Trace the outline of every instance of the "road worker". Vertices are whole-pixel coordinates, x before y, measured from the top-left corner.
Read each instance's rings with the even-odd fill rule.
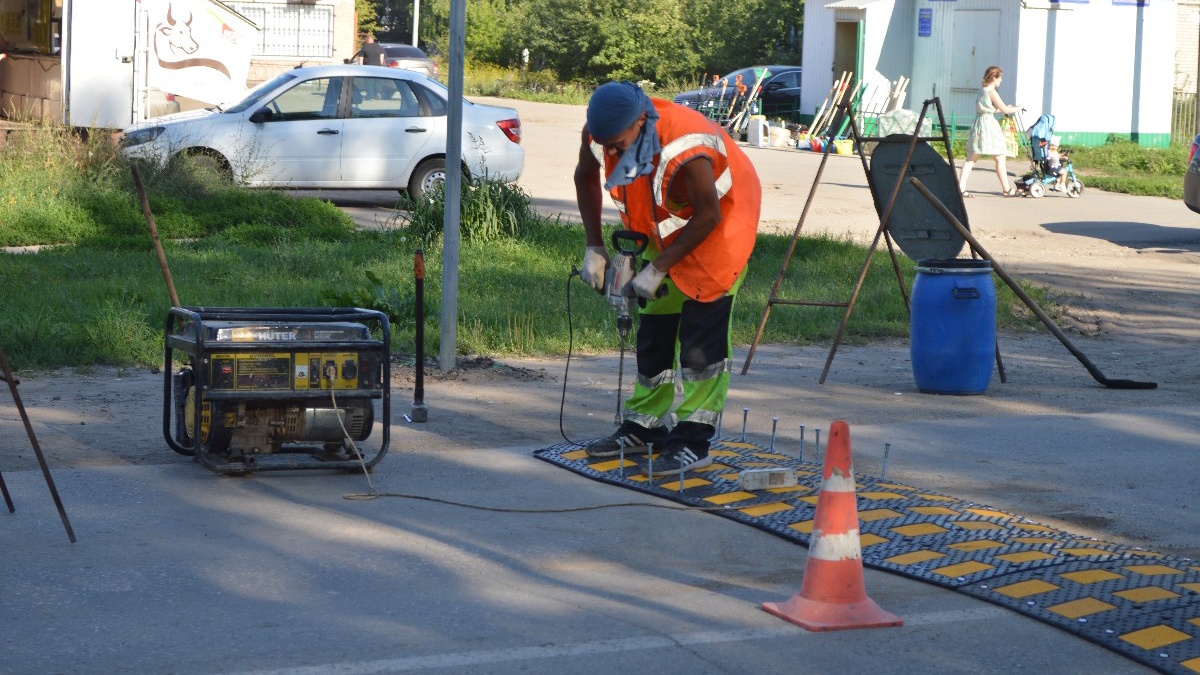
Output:
[[[587,243],[581,278],[602,294],[608,258],[601,231],[602,190],[607,190],[621,214],[624,227],[646,235],[651,243],[643,256],[645,264],[630,283],[643,302],[636,335],[637,377],[633,395],[625,401],[620,426],[613,434],[585,447],[592,457],[660,453],[652,466],[654,475],[669,475],[710,465],[709,449],[728,390],[731,365],[731,313],[755,241],[761,201],[761,184],[749,159],[721,128],[696,111],[665,100],[649,98],[638,86],[628,82],[609,82],[596,89],[590,99],[574,180]],[[679,361],[684,400],[674,409],[676,356]],[[656,298],[656,290],[665,283],[667,294]]]

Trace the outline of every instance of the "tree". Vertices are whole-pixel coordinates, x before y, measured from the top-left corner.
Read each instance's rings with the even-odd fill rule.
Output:
[[[355,9],[357,20],[357,34],[362,35],[370,34],[374,35],[379,28],[377,23],[378,15],[378,0],[355,0]]]
[[[694,49],[691,28],[686,20],[682,4],[677,0],[615,0],[604,5],[604,14],[597,26],[603,41],[601,48],[591,60],[593,74],[603,79],[655,80],[660,81],[689,76],[699,66],[700,58]]]

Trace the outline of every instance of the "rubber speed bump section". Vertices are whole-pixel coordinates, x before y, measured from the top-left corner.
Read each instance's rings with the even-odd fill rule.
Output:
[[[1061,587],[1040,579],[1030,579],[1030,580],[1018,582],[996,588],[994,592],[1013,598],[1022,598],[1052,591],[1057,590]]]
[[[855,475],[859,513],[858,538],[863,564],[952,589],[999,604],[1100,643],[1164,672],[1200,675],[1200,564],[1069,533],[996,508],[869,476]],[[649,480],[629,458],[592,459],[577,446],[563,443],[536,451],[534,456],[590,478],[693,506],[807,546],[812,538],[821,467],[749,443],[716,440],[710,452],[717,464],[686,474],[682,493],[676,476]],[[796,470],[799,485],[777,491],[740,489],[737,472],[753,462],[768,462]],[[1157,644],[1175,634],[1155,627],[1162,625],[1190,636],[1150,650],[1139,645]]]
[[[1084,617],[1093,616],[1116,608],[1116,606],[1104,601],[1089,597],[1056,604],[1046,607],[1047,611],[1069,619],[1077,619]]]
[[[1083,636],[1100,643],[1163,672],[1193,675],[1200,672],[1200,627],[1188,620],[1200,616],[1200,605],[1193,604],[1182,608],[1164,611],[1148,611],[1110,623],[1092,623],[1083,629]]]
[[[963,587],[962,591],[1048,622],[1119,652],[1166,673],[1196,673],[1192,666],[1200,663],[1200,592],[1189,588],[1189,584],[1200,584],[1200,573],[1177,561],[1167,558],[1151,565],[1122,559],[1098,563],[1076,559],[1063,564],[990,579]]]

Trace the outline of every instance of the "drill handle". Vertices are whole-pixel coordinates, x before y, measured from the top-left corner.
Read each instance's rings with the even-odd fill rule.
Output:
[[[625,229],[621,229],[613,232],[611,236],[611,242],[615,250],[624,255],[636,257],[641,255],[647,247],[650,239],[643,233]]]

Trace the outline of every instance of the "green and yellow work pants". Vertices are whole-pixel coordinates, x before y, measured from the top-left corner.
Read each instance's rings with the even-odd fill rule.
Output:
[[[624,402],[623,419],[647,430],[642,436],[648,442],[686,441],[693,449],[705,449],[715,434],[718,418],[724,406],[729,385],[731,357],[731,315],[735,297],[744,277],[743,273],[726,295],[712,302],[700,302],[686,297],[668,278],[665,282],[669,292],[663,297],[650,301],[640,311],[636,336],[637,356],[637,377],[633,395]],[[671,409],[675,399],[676,359],[680,367],[677,375],[682,379],[683,400],[672,414]]]

